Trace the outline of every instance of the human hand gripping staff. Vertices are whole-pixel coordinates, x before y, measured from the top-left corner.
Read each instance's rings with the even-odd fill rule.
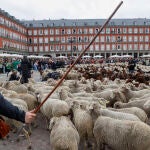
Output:
[[[34,119],[35,119],[36,115],[34,112],[34,110],[26,112],[23,111],[18,109],[19,108],[13,105],[0,94],[0,115],[6,116],[6,117],[17,120],[18,121],[20,121],[27,124],[31,123]],[[0,138],[4,138],[9,132],[10,131],[10,127],[7,125],[2,117],[0,117]]]

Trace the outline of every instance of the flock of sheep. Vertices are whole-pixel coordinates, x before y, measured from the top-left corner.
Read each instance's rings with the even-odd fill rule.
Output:
[[[131,83],[126,84],[126,80],[115,79],[113,82],[106,77],[103,81],[92,79],[86,79],[76,70],[72,70],[67,77],[58,88],[48,99],[41,108],[40,112],[46,119],[46,125],[45,129],[48,128],[50,132],[50,148],[53,150],[78,150],[82,144],[83,149],[103,150],[107,149],[112,150],[150,150],[150,128],[148,124],[148,119],[150,116],[150,85],[140,84],[137,88]],[[54,87],[58,81],[52,79],[42,82],[36,82],[31,78],[28,84],[20,84],[19,81],[5,81],[0,83],[0,91],[6,99],[16,106],[25,111],[34,109],[48,94]],[[22,123],[11,119],[5,118],[14,130],[20,130]],[[56,70],[62,74],[66,71],[66,68]],[[43,77],[52,70],[45,70],[42,75]],[[82,65],[77,67],[83,67]]]

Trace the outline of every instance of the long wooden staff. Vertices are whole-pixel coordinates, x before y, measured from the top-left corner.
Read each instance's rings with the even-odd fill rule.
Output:
[[[82,51],[78,57],[66,72],[63,76],[58,82],[57,84],[52,90],[46,97],[39,106],[35,109],[34,113],[37,113],[40,109],[41,107],[47,100],[52,94],[59,86],[63,81],[71,70],[80,59],[85,52],[87,51],[90,46],[95,40],[96,38],[101,32],[104,28],[109,22],[114,15],[123,3],[123,1],[121,1],[113,12],[110,16],[105,22],[103,26],[102,26],[98,32],[94,37],[92,40],[85,49],[85,50]]]

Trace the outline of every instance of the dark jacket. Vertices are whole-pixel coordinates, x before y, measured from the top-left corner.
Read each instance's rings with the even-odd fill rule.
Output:
[[[21,110],[17,109],[19,108],[13,105],[8,101],[0,94],[0,115],[6,116],[6,117],[17,120],[18,121],[20,121],[24,123],[25,121],[25,112]]]

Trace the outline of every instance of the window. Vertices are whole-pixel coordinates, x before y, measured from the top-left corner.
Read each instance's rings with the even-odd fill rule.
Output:
[[[43,52],[43,46],[39,46],[39,51],[42,52]]]
[[[148,42],[149,40],[149,36],[145,36],[145,42]]]
[[[67,32],[67,34],[71,34],[71,29],[68,29]]]
[[[145,28],[145,33],[149,33],[149,28]]]
[[[49,50],[48,46],[45,46],[45,51],[49,51]]]
[[[134,42],[138,42],[138,36],[134,36]]]
[[[128,30],[128,34],[129,32],[131,35],[132,31],[132,28],[129,28]]]
[[[95,50],[98,51],[99,49],[99,45],[95,45]]]
[[[82,37],[78,37],[78,42],[82,42]]]
[[[84,34],[87,34],[87,29],[84,29]]]
[[[138,50],[138,44],[134,44],[134,50]]]
[[[106,34],[110,34],[110,28],[106,28]]]
[[[53,35],[54,34],[54,30],[52,29],[50,29],[50,35]]]
[[[132,44],[129,44],[128,47],[129,50],[132,50]]]
[[[55,41],[59,42],[60,38],[58,36],[57,38],[56,36]]]
[[[63,45],[61,45],[61,50],[65,50],[65,46]]]
[[[117,50],[121,50],[121,46],[119,45],[117,45]]]
[[[39,43],[43,43],[43,38],[39,38]]]
[[[101,36],[100,39],[101,42],[105,42],[104,36]]]
[[[95,30],[95,34],[96,34],[100,31],[99,30],[97,27]]]
[[[43,30],[40,30],[38,31],[39,35],[43,35]]]
[[[143,50],[143,44],[140,44],[140,50]]]
[[[32,52],[32,48],[33,47],[29,46],[29,52]]]
[[[50,42],[54,41],[54,38],[52,37],[50,37]]]
[[[110,50],[110,45],[106,45],[106,50]]]
[[[106,42],[110,42],[110,36],[106,36]]]
[[[126,42],[127,41],[127,37],[125,36],[123,36],[123,42]]]
[[[123,50],[127,50],[127,45],[125,43],[123,46]]]
[[[62,34],[65,34],[65,30],[63,28],[62,30]]]
[[[48,43],[48,38],[45,38],[45,43]]]
[[[78,50],[81,51],[82,49],[82,45],[78,45]]]
[[[147,44],[145,44],[145,50],[149,50],[149,45]]]
[[[99,38],[98,36],[95,40],[95,42],[99,42]]]
[[[101,46],[101,50],[104,51],[105,47],[103,43]]]
[[[84,42],[88,42],[88,37],[86,36],[84,36]]]
[[[71,46],[69,45],[67,45],[67,50],[70,51],[71,51]]]
[[[65,43],[65,37],[61,37],[61,42],[64,43]]]
[[[129,36],[128,39],[129,42],[132,42],[132,36]]]
[[[116,50],[116,45],[114,43],[112,46],[112,50]]]
[[[72,34],[76,34],[76,29],[72,29]]]
[[[44,31],[45,36],[46,35],[48,35],[48,30],[46,28]]]
[[[140,28],[139,31],[141,33],[143,33],[143,28]]]
[[[117,30],[118,35],[119,34],[121,33],[121,29],[119,27]]]
[[[94,47],[93,49],[93,45],[91,45],[89,49],[91,50],[89,51],[93,51]]]
[[[28,30],[28,35],[32,35],[32,30]]]
[[[55,32],[57,36],[59,33],[59,29],[56,29]]]
[[[50,48],[51,51],[54,51],[54,46],[51,45]]]
[[[143,36],[138,37],[140,38],[139,41],[142,42],[143,42]]]
[[[89,39],[91,42],[94,36],[90,36]]]
[[[37,38],[34,38],[34,42],[36,45],[37,41]]]
[[[81,34],[82,34],[82,29],[78,29],[78,33]]]
[[[134,28],[134,33],[138,33],[138,29],[136,28]]]
[[[115,42],[116,41],[116,37],[114,36],[110,37],[113,39],[110,41]]]
[[[90,28],[89,31],[90,34],[93,34],[93,28]]]
[[[37,46],[34,46],[34,52],[37,52]]]
[[[123,28],[123,33],[127,33],[127,29],[125,28]]]

